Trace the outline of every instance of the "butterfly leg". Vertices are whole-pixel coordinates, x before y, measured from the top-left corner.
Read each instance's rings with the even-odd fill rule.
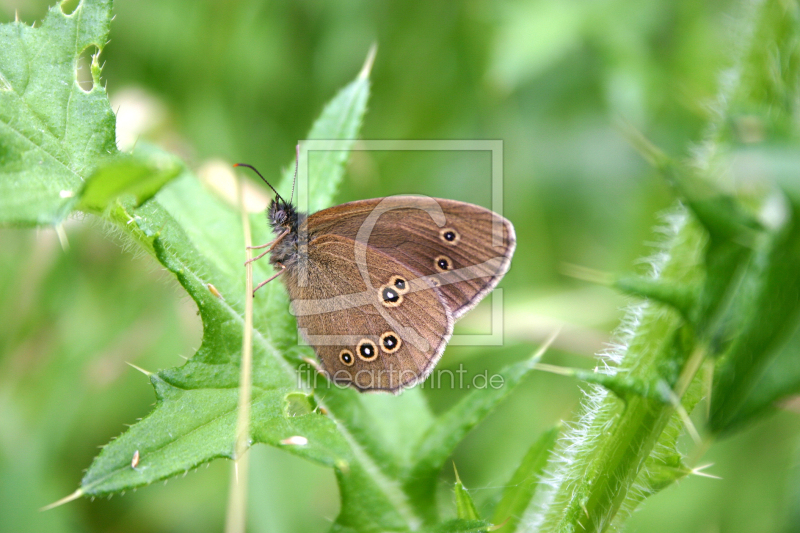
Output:
[[[257,246],[248,246],[245,248],[250,249],[261,249],[272,245],[274,241],[274,240],[265,244]]]
[[[243,264],[247,265],[249,263],[256,261],[260,259],[273,250],[276,245],[289,233],[288,229],[283,232],[274,240],[270,242],[263,245],[257,246],[250,246],[246,248],[251,249],[260,249],[265,247],[269,247],[265,251],[256,257],[250,259]]]
[[[286,267],[280,263],[275,264],[282,269],[275,274],[257,285],[253,291],[253,295],[255,295],[256,291],[265,285],[279,276],[285,271]]]

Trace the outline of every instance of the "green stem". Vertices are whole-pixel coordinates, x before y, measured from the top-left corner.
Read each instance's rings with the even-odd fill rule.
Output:
[[[553,482],[556,488],[540,519],[541,531],[603,531],[611,524],[675,412],[675,405],[666,399],[633,395],[626,398],[625,403],[606,391],[597,390],[587,396],[585,424],[567,434],[567,443],[555,460],[570,467],[555,471]],[[700,368],[704,351],[696,349],[691,329],[678,312],[665,306],[651,302],[630,312],[628,319],[628,339],[622,339],[627,348],[617,374],[652,384],[667,382],[678,397],[683,396]],[[666,262],[656,266],[660,280],[665,282],[692,281],[700,274],[704,239],[703,230],[684,216],[673,228],[675,232],[670,244],[665,250]],[[664,376],[664,368],[674,368],[677,363],[677,371]]]
[[[676,409],[670,405],[641,397],[634,397],[628,404],[625,415],[614,428],[606,448],[609,452],[603,457],[602,466],[593,477],[592,489],[582,511],[588,520],[577,520],[577,531],[604,531],[616,515],[643,466]]]
[[[674,445],[683,423],[676,414],[677,402],[651,394],[625,396],[625,403],[595,385],[584,401],[581,421],[565,435],[563,443],[550,461],[548,487],[526,513],[526,521],[531,531],[603,531],[620,523],[637,503],[678,477],[659,478],[658,466],[672,468],[680,474],[682,460]],[[675,309],[652,301],[630,312],[614,361],[620,365],[610,373],[660,389],[666,384],[689,413],[700,397],[702,387],[697,378],[707,352],[703,338],[720,306],[735,287],[735,262],[742,259],[719,248],[730,236],[724,223],[736,219],[713,219],[720,212],[698,212],[697,220],[684,213],[672,228],[672,238],[660,255],[652,281],[659,287],[702,287],[702,297],[694,303],[696,331]],[[693,162],[694,172],[710,182],[723,181],[730,175],[724,156],[738,141],[730,129],[731,119],[743,114],[759,114],[774,131],[781,132],[796,114],[788,94],[797,94],[797,40],[800,9],[795,1],[767,0],[746,4],[744,45],[733,83],[723,87],[719,112],[702,149],[697,151]],[[715,262],[707,261],[709,231],[717,237]],[[690,202],[691,208],[726,208],[724,204]],[[697,222],[703,219],[708,231]],[[736,215],[731,209],[721,214]]]

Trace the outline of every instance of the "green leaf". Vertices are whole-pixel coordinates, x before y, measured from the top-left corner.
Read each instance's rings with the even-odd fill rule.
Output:
[[[234,454],[240,360],[244,322],[244,246],[240,215],[208,192],[178,160],[145,146],[131,156],[120,156],[114,142],[114,117],[99,79],[99,61],[95,55],[92,65],[94,89],[84,93],[74,82],[78,55],[92,43],[100,49],[106,41],[111,14],[109,1],[84,0],[69,17],[54,6],[41,27],[35,30],[16,23],[3,25],[0,39],[10,52],[0,57],[0,97],[4,98],[0,127],[0,224],[58,224],[74,207],[98,215],[151,255],[174,276],[195,302],[204,327],[201,346],[185,365],[148,374],[156,392],[156,405],[151,413],[101,450],[87,471],[77,494],[94,496],[119,492],[175,476],[221,456],[231,458]],[[288,310],[288,298],[280,284],[270,284],[255,299],[251,442],[267,443],[335,470],[343,505],[332,529],[338,531],[408,531],[436,522],[435,509],[428,518],[407,493],[408,473],[418,471],[433,479],[457,443],[531,369],[528,362],[505,370],[506,387],[473,393],[453,410],[436,421],[419,390],[408,391],[401,397],[375,397],[333,387],[322,377],[309,386],[313,371],[301,358],[314,355],[308,347],[298,346],[296,324]],[[345,139],[334,150],[311,153],[308,183],[298,187],[311,192],[308,208],[312,211],[331,205],[369,100],[371,54],[362,73],[331,100],[308,134],[310,139]],[[459,508],[463,519],[439,524],[443,531],[475,531],[487,529],[462,486]],[[270,240],[270,231],[262,216],[252,217],[255,244]],[[264,260],[253,267],[257,280],[269,276],[271,267]],[[417,447],[397,447],[398,434],[417,443]],[[417,468],[417,450],[424,451],[421,468]],[[447,436],[434,427],[440,423],[452,433]],[[284,174],[293,176],[293,163]]]
[[[479,520],[480,517],[471,497],[468,492],[464,487],[458,475],[457,469],[456,469],[454,464],[454,469],[456,480],[454,487],[457,513],[457,517],[462,520]]]
[[[492,525],[483,520],[472,520],[454,519],[432,526],[421,529],[421,533],[484,533],[492,530]]]
[[[197,304],[204,328],[203,344],[184,367],[162,371],[151,378],[157,387],[158,399],[155,411],[121,437],[107,445],[87,473],[82,487],[87,495],[122,490],[181,473],[211,459],[232,455],[243,319],[244,269],[244,243],[236,240],[242,233],[239,215],[204,190],[193,176],[186,172],[163,188],[154,200],[137,207],[119,201],[106,215],[174,274]],[[363,399],[351,391],[325,390],[327,382],[321,378],[317,402],[329,415],[310,413],[289,417],[287,412],[296,412],[298,395],[305,386],[295,367],[298,356],[296,324],[288,311],[288,301],[281,285],[273,283],[258,294],[255,303],[252,441],[271,444],[336,470],[343,504],[335,526],[363,531],[407,529],[418,522],[385,470],[392,471],[377,452],[381,445],[370,446],[361,433],[348,431],[362,423],[348,418]],[[356,136],[370,88],[364,74],[335,97],[311,131],[331,136]],[[347,153],[325,158],[309,179],[315,202],[329,204]],[[253,219],[253,232],[258,243],[269,240],[269,230],[261,216]],[[143,469],[132,471],[129,460],[138,448]],[[255,275],[259,278],[269,275],[267,262],[255,263]],[[328,406],[322,399],[341,391],[344,401]],[[291,444],[290,437],[304,437],[306,445]],[[172,425],[170,421],[191,412],[181,424]],[[298,352],[314,356],[306,347]],[[207,288],[212,283],[220,297]],[[142,446],[141,435],[150,439]]]
[[[688,319],[694,306],[696,298],[693,291],[689,288],[680,285],[664,283],[658,280],[639,276],[629,276],[618,279],[614,284],[615,288],[630,295],[653,300],[673,307]]]
[[[709,426],[720,433],[733,431],[763,413],[768,404],[795,390],[799,384],[791,357],[797,354],[795,342],[787,342],[795,334],[800,320],[800,278],[797,274],[800,264],[800,191],[796,161],[799,130],[796,120],[800,90],[800,50],[797,45],[800,28],[800,8],[797,4],[770,1],[761,5],[753,30],[753,40],[760,45],[750,47],[744,59],[741,75],[743,82],[738,86],[730,105],[730,118],[720,133],[720,137],[735,147],[746,144],[732,127],[744,115],[762,131],[758,145],[722,153],[719,159],[724,168],[737,169],[738,179],[746,183],[758,179],[771,179],[784,191],[783,213],[755,244],[751,260],[744,266],[739,288],[733,296],[725,317],[730,342],[723,353],[714,378]],[[752,156],[759,166],[739,168],[741,155]]]
[[[772,390],[752,390],[765,368],[780,351],[787,339],[796,331],[800,317],[800,211],[800,199],[788,197],[789,212],[783,226],[769,236],[764,245],[748,265],[741,286],[731,303],[727,320],[736,334],[719,365],[715,375],[709,424],[714,431],[723,432],[747,421],[749,417],[742,416],[741,410],[753,392],[775,401],[788,384]],[[772,383],[761,381],[761,387],[771,387]],[[746,408],[752,411],[755,406]]]
[[[0,225],[50,225],[59,223],[68,213],[64,208],[79,191],[102,159],[117,153],[115,141],[115,119],[99,77],[100,70],[95,57],[92,70],[93,86],[87,93],[75,82],[79,55],[88,47],[95,46],[101,51],[108,40],[111,9],[111,0],[85,1],[70,16],[64,15],[58,5],[52,7],[39,28],[29,27],[19,22],[0,25],[0,126]]]
[[[391,445],[397,442],[397,434],[406,442],[413,442],[413,437],[418,437],[433,424],[433,416],[419,388],[405,391],[398,397],[382,395],[365,395],[349,388],[332,387],[323,389],[319,388],[316,392],[317,396],[324,399],[324,405],[341,419],[346,420],[348,433],[362,448],[382,466],[382,470],[392,477],[400,476],[404,468],[418,460],[412,447]]]
[[[698,172],[687,172],[681,191],[689,208],[670,218],[669,237],[653,266],[653,277],[660,290],[671,285],[700,294],[689,313],[677,314],[670,298],[655,298],[630,311],[622,328],[624,335],[613,358],[620,362],[612,371],[664,391],[663,399],[650,395],[629,394],[623,406],[600,387],[592,387],[584,401],[580,423],[568,431],[548,466],[550,477],[546,492],[526,513],[527,525],[535,531],[600,531],[621,529],[626,518],[643,499],[688,474],[676,445],[686,417],[703,395],[704,359],[717,356],[711,419],[712,429],[728,428],[775,348],[795,330],[800,302],[796,202],[790,202],[789,216],[773,229],[761,228],[744,206],[754,206],[753,212],[764,212],[770,184],[758,191],[736,190],[735,184],[724,180],[742,169],[729,156],[733,142],[728,126],[743,109],[755,109],[758,116],[771,119],[764,125],[770,141],[780,140],[796,148],[800,52],[796,44],[800,29],[800,10],[796,4],[769,0],[750,4],[752,11],[743,20],[746,30],[745,53],[736,68],[735,83],[724,86],[718,101],[722,103],[702,150],[696,152],[691,167]],[[760,167],[753,175],[738,176],[741,183],[755,183],[762,175]],[[723,194],[707,184],[719,180]]]
[[[493,520],[494,524],[503,524],[496,530],[505,533],[516,531],[526,509],[534,497],[537,488],[541,482],[541,477],[549,457],[553,450],[561,430],[561,424],[543,433],[531,446],[504,489],[502,497],[495,509]]]
[[[309,166],[308,186],[305,192],[309,194],[307,207],[303,201],[302,195],[298,194],[298,201],[301,208],[305,207],[311,213],[331,206],[332,201],[344,174],[345,164],[349,158],[350,150],[356,141],[366,109],[370,88],[369,76],[376,51],[374,45],[369,53],[361,72],[355,80],[341,90],[326,106],[308,134],[307,139],[322,140],[337,140],[336,150],[315,151]],[[286,185],[294,182],[295,161],[285,171],[281,185],[283,191],[290,188]],[[303,193],[305,184],[298,183],[298,193]],[[306,154],[301,151],[301,158]]]
[[[78,196],[77,209],[89,212],[102,213],[112,201],[121,196],[132,196],[135,207],[140,205],[151,198],[167,183],[179,175],[183,169],[182,163],[168,154],[152,149],[147,150],[147,156],[143,156],[141,146],[137,151],[137,157],[129,156],[117,157],[100,166],[87,180]]]
[[[619,511],[613,521],[620,527],[642,502],[647,498],[661,491],[692,473],[691,469],[684,464],[682,454],[678,447],[678,441],[686,428],[686,422],[681,416],[672,415],[658,439],[656,447],[646,459],[635,481],[635,490],[630,490],[621,504]],[[701,371],[700,379],[695,379],[681,399],[681,406],[686,412],[690,412],[707,393],[707,380],[704,379],[707,372]]]
[[[677,164],[662,154],[658,159],[663,172],[679,193],[684,204],[691,212],[695,220],[701,224],[706,234],[704,265],[704,277],[701,284],[664,283],[659,280],[629,279],[618,284],[621,290],[673,306],[696,328],[698,335],[711,344],[711,355],[715,355],[724,348],[717,343],[723,335],[720,330],[724,325],[724,313],[728,310],[729,294],[736,289],[741,277],[742,265],[748,261],[763,228],[756,218],[749,213],[738,199],[717,189],[715,185],[685,164]]]
[[[171,477],[181,472],[194,468],[215,457],[232,457],[234,440],[231,435],[235,433],[238,393],[236,388],[206,388],[191,390],[182,389],[169,384],[156,374],[150,377],[157,391],[158,405],[152,413],[105,448],[93,463],[82,481],[81,490],[88,495],[97,495],[121,491]],[[253,390],[254,406],[275,402],[282,396],[280,391]],[[138,451],[140,460],[134,468],[131,463],[132,456]]]
[[[81,487],[86,494],[98,494],[117,491],[145,484],[183,472],[215,457],[230,456],[233,448],[237,402],[238,364],[242,342],[243,320],[241,315],[224,300],[214,295],[199,274],[201,267],[212,277],[214,268],[193,249],[178,225],[156,202],[150,202],[137,209],[127,225],[139,231],[161,263],[174,273],[196,302],[204,325],[203,343],[191,360],[181,368],[162,371],[151,376],[157,395],[157,404],[154,412],[104,448],[87,472]],[[284,418],[281,402],[275,400],[290,390],[294,383],[291,370],[262,336],[256,334],[254,341],[254,403],[267,398],[274,409],[270,416]],[[135,473],[130,470],[130,457],[138,448],[143,466]],[[179,181],[197,183],[186,176]],[[275,441],[292,435],[277,435]]]
[[[739,407],[729,415],[725,428],[726,433],[739,429],[746,424],[776,410],[780,400],[800,394],[800,321],[798,321],[794,331],[786,342],[771,355],[765,369],[752,384],[752,389],[746,393]]]
[[[413,448],[411,456],[415,458],[413,465],[403,474],[405,491],[409,494],[412,504],[427,522],[436,521],[438,514],[434,495],[439,471],[466,434],[482,420],[529,374],[547,346],[549,342],[530,359],[508,366],[497,374],[503,378],[502,386],[473,390],[447,411],[438,417]]]
[[[732,310],[742,306],[747,310],[747,298],[757,299],[758,290],[771,290],[762,285],[767,278],[766,268],[776,272],[771,276],[789,276],[784,282],[773,283],[766,317],[757,314],[752,318],[768,322],[752,325],[758,335],[767,334],[767,344],[756,346],[753,353],[744,353],[742,345],[733,346],[720,365],[727,376],[717,377],[717,392],[728,398],[711,397],[717,409],[714,422],[722,432],[732,432],[773,410],[773,406],[782,399],[800,392],[800,368],[798,356],[800,352],[800,317],[796,311],[792,315],[791,308],[796,298],[796,280],[792,273],[797,267],[791,258],[768,259],[769,250],[789,252],[797,243],[791,244],[791,239],[775,246],[777,233],[789,234],[797,231],[798,207],[800,203],[800,182],[797,178],[797,151],[787,146],[775,149],[749,148],[734,154],[732,158],[747,157],[756,160],[761,173],[775,182],[784,192],[787,211],[781,229],[771,229],[770,234],[762,243],[753,265],[747,269],[750,282],[744,285],[747,296],[741,295],[731,306]],[[737,380],[731,380],[735,364],[727,359],[742,359]],[[740,324],[748,323],[746,318],[740,318]],[[724,390],[735,385],[738,390]],[[744,363],[750,364],[749,368],[742,368]],[[725,386],[725,380],[731,381]]]

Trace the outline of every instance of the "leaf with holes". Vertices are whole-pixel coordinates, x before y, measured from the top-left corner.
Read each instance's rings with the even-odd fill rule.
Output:
[[[8,52],[0,60],[2,98],[0,223],[23,225],[58,224],[74,207],[104,218],[171,272],[196,303],[205,330],[201,347],[184,366],[147,374],[158,398],[153,412],[102,449],[87,471],[77,495],[111,494],[172,477],[219,457],[233,457],[244,312],[244,246],[240,214],[207,191],[182,164],[170,156],[151,150],[132,156],[119,154],[114,143],[114,117],[99,81],[100,69],[96,55],[91,68],[93,87],[85,93],[75,81],[79,55],[89,46],[105,44],[111,14],[109,0],[84,0],[69,16],[54,7],[37,30],[16,23],[0,26],[0,37]],[[421,472],[432,481],[461,437],[493,408],[530,369],[528,362],[504,370],[508,382],[503,391],[476,392],[436,420],[419,390],[408,391],[401,397],[361,395],[352,390],[332,388],[324,378],[308,383],[317,374],[303,359],[314,354],[308,347],[298,346],[296,324],[289,311],[285,290],[278,283],[267,286],[254,302],[254,354],[251,433],[253,442],[267,443],[335,470],[343,504],[333,529],[343,531],[417,530],[438,523],[438,513],[409,482],[408,473]],[[310,131],[309,138],[345,140],[336,150],[314,154],[314,169],[307,184],[310,211],[330,206],[366,109],[371,56],[362,72],[330,101]],[[251,217],[255,243],[267,242],[272,236],[262,214]],[[445,531],[486,529],[486,522],[463,519],[440,524]],[[257,281],[273,273],[264,260],[253,266]],[[278,188],[289,188],[293,163]],[[413,452],[418,448],[426,451],[422,462]],[[415,446],[396,446],[402,441],[419,443]],[[429,501],[434,502],[435,482],[430,490]],[[446,427],[450,435],[431,428]]]
[[[166,186],[154,199],[136,208],[132,201],[117,201],[105,214],[174,274],[196,302],[205,328],[202,346],[186,365],[149,375],[159,399],[154,411],[124,434],[107,445],[92,464],[82,482],[81,493],[94,495],[115,492],[173,476],[217,457],[232,457],[244,310],[243,243],[234,237],[243,234],[238,213],[209,194],[192,175],[187,172]],[[392,465],[383,443],[369,440],[353,418],[354,413],[362,413],[362,398],[347,391],[323,391],[339,397],[339,404],[326,407],[328,417],[314,410],[320,404],[299,381],[296,366],[309,375],[309,366],[299,362],[299,356],[314,355],[306,348],[297,348],[296,326],[288,310],[288,301],[280,284],[272,284],[255,301],[252,441],[270,444],[335,469],[343,501],[358,501],[358,505],[344,506],[337,520],[338,528],[406,530],[419,522],[408,508],[404,496],[391,480]],[[328,138],[356,138],[370,86],[364,73],[333,99],[312,129],[312,135]],[[326,158],[311,178],[310,190],[319,191],[317,183],[336,183],[341,179],[343,158]],[[269,231],[262,215],[252,218],[257,241],[269,240]],[[265,262],[255,265],[258,279],[270,275]],[[313,200],[324,205],[331,200],[320,193]],[[130,461],[137,450],[139,461],[134,469]]]
[[[70,15],[65,15],[58,6],[51,7],[40,28],[31,28],[19,22],[0,25],[0,126],[0,225],[50,225],[59,223],[68,213],[68,205],[103,159],[116,155],[118,151],[115,143],[115,117],[109,105],[105,89],[100,84],[100,71],[96,54],[91,69],[93,85],[90,91],[84,91],[75,80],[79,57],[83,51],[95,47],[101,51],[107,42],[111,15],[111,0],[85,1]]]

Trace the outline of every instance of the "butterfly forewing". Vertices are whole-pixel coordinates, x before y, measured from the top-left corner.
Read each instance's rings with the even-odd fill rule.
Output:
[[[307,251],[284,276],[301,333],[306,341],[314,347],[328,375],[333,381],[354,386],[361,390],[386,390],[395,392],[424,378],[435,365],[452,333],[453,319],[442,294],[426,274],[374,247],[359,244],[357,240],[333,232],[315,233],[311,223]]]
[[[307,225],[310,243],[316,235],[335,234],[368,244],[369,248],[378,251],[421,274],[433,284],[438,285],[446,306],[456,319],[475,306],[499,281],[507,270],[515,247],[515,237],[513,227],[508,220],[485,208],[457,201],[413,196],[398,196],[348,203],[318,212],[308,218]]]

